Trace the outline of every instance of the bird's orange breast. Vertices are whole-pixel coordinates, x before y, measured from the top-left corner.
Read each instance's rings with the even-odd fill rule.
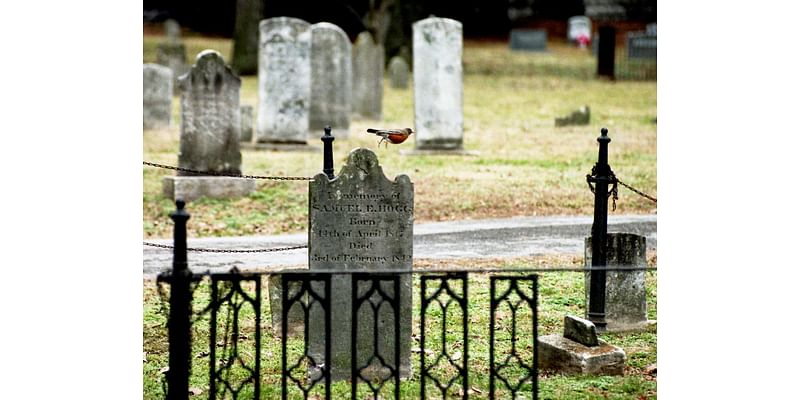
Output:
[[[398,144],[403,142],[407,139],[408,135],[406,134],[390,134],[388,135],[387,136],[388,140],[395,144]]]

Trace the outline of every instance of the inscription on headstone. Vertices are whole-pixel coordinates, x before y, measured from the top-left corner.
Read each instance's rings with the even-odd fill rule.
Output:
[[[309,263],[311,271],[344,270],[386,273],[411,271],[413,256],[413,218],[414,196],[413,185],[407,175],[397,176],[393,182],[386,178],[375,154],[370,150],[358,148],[350,152],[347,161],[336,178],[330,181],[325,174],[318,174],[309,185]],[[349,379],[351,364],[351,298],[352,288],[350,275],[340,274],[332,277],[332,328],[331,359],[327,364],[331,366],[333,379]],[[380,308],[378,316],[378,344],[373,343],[373,320],[371,308],[368,302],[359,309],[357,341],[358,365],[364,365],[376,353],[385,359],[389,365],[395,365],[394,352],[394,317],[389,305]],[[400,293],[395,293],[390,285],[381,285],[382,290],[390,296],[400,296],[400,376],[410,376],[411,298],[411,274],[400,274]],[[309,332],[316,333],[311,339],[311,351],[316,359],[323,358],[322,316],[311,316]],[[359,285],[358,294],[362,295],[366,289]]]
[[[178,80],[181,91],[181,122],[179,167],[207,172],[241,174],[241,157],[239,142],[241,125],[239,101],[240,80],[225,63],[221,55],[214,50],[205,50],[198,54],[195,64],[190,71]]]
[[[169,127],[171,119],[172,107],[173,79],[171,70],[167,67],[155,64],[143,64],[143,129],[150,129]]]
[[[383,45],[375,43],[370,33],[365,31],[359,34],[353,47],[353,112],[360,117],[379,120],[382,115],[383,81],[384,63],[384,50]]]
[[[264,143],[306,143],[309,127],[309,111],[311,84],[311,35],[310,24],[303,20],[287,17],[265,19],[260,23],[259,50],[259,71],[258,75],[259,99],[257,122],[257,141]]]
[[[408,64],[404,58],[399,56],[393,56],[390,60],[388,68],[390,77],[390,84],[392,88],[405,89],[408,87],[409,75],[410,73]]]
[[[532,51],[546,51],[547,47],[547,34],[546,30],[540,29],[512,29],[510,37],[510,46],[511,50]]]
[[[327,126],[332,126],[337,138],[346,138],[349,130],[352,95],[352,46],[346,33],[338,26],[325,22],[311,25],[311,99],[309,121],[309,128],[315,135]]]

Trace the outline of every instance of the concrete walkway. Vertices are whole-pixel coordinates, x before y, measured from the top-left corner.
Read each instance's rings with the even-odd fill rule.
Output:
[[[505,258],[554,254],[583,254],[585,237],[590,236],[592,216],[570,217],[516,217],[500,219],[470,220],[414,224],[414,257],[429,259]],[[190,268],[195,272],[224,272],[235,266],[241,271],[252,270],[265,270],[288,267],[308,267],[308,249],[298,249],[289,251],[266,253],[221,253],[189,252],[188,256]],[[229,249],[263,249],[306,245],[308,238],[307,233],[287,235],[188,239],[188,246],[198,248]],[[609,232],[626,232],[646,236],[648,250],[656,249],[657,240],[656,227],[656,215],[613,215],[608,218]],[[149,276],[171,268],[172,262],[172,250],[143,245],[143,274]],[[150,242],[171,245],[172,240],[146,240]]]

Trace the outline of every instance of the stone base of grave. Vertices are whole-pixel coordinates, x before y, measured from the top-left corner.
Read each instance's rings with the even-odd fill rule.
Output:
[[[162,183],[163,192],[164,196],[170,199],[182,199],[185,201],[192,201],[202,197],[215,198],[231,198],[245,196],[255,191],[255,180],[249,179],[229,177],[209,176],[173,176],[169,177],[165,177]]]
[[[399,154],[406,156],[418,156],[441,155],[448,155],[471,156],[477,156],[481,153],[475,150],[455,149],[450,150],[442,149],[414,149],[410,150],[401,150]]]
[[[639,332],[644,331],[648,329],[652,326],[657,326],[657,320],[649,320],[632,322],[628,323],[617,321],[608,321],[603,333],[616,333],[635,332]]]
[[[566,338],[559,334],[538,337],[538,359],[540,368],[563,373],[569,375],[623,375],[626,358],[625,352],[620,348],[598,339],[599,345],[594,347],[590,347]]]
[[[302,143],[240,143],[240,148],[248,150],[263,150],[274,151],[297,152],[321,152],[322,148],[319,146],[315,146]]]

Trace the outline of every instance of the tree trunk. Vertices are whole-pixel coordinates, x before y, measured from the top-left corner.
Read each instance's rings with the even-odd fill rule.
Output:
[[[262,0],[237,0],[236,18],[234,32],[234,36],[233,53],[231,61],[231,67],[240,75],[252,75],[257,73],[258,63],[258,51],[259,23],[263,16],[263,4]]]

